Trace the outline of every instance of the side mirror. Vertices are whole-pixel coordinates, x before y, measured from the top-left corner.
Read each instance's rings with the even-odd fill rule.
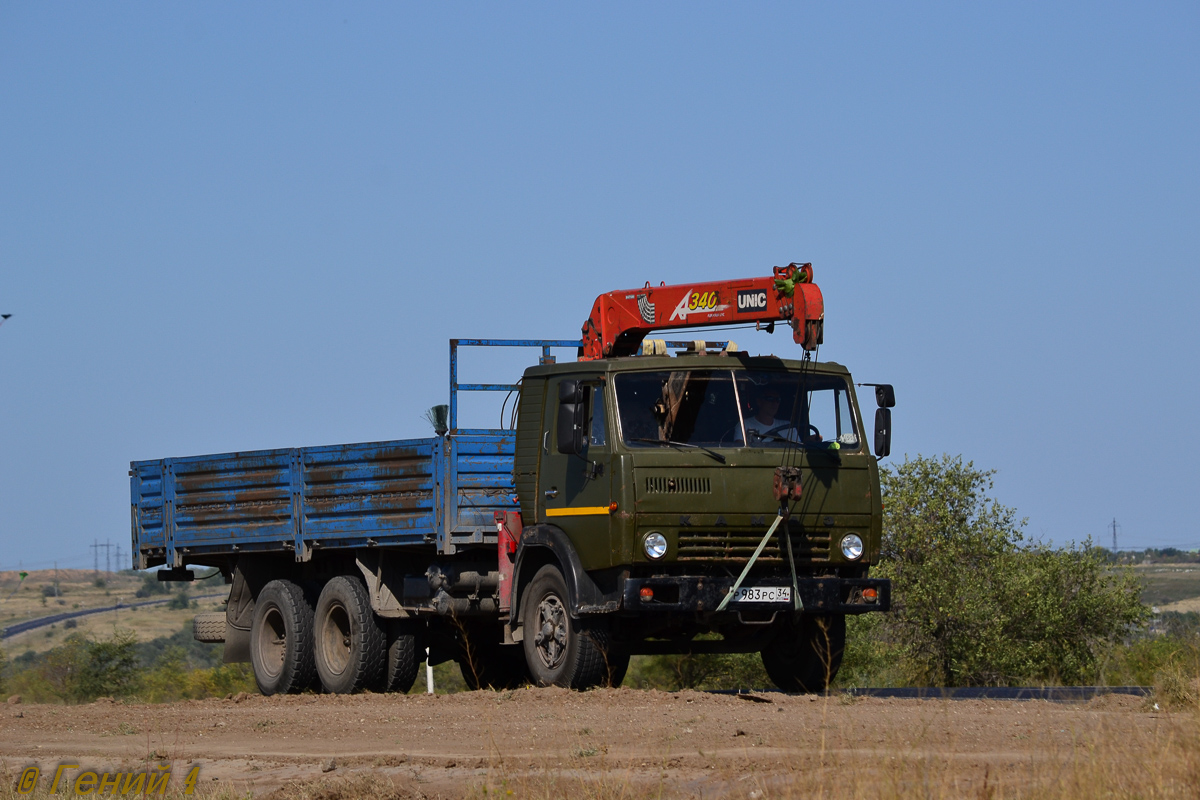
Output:
[[[874,451],[876,456],[881,459],[890,455],[891,426],[891,413],[889,408],[881,407],[876,411],[875,422]]]
[[[882,409],[889,409],[895,407],[895,396],[893,386],[889,384],[880,384],[875,386],[877,405]]]
[[[559,385],[559,402],[557,422],[557,451],[563,454],[583,454],[585,447],[585,387],[577,380],[562,380]]]

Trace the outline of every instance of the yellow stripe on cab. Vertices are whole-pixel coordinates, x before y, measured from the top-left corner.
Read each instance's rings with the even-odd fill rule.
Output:
[[[545,509],[546,517],[584,516],[591,515],[608,515],[610,512],[610,506],[599,506],[597,507],[587,507],[565,508]]]

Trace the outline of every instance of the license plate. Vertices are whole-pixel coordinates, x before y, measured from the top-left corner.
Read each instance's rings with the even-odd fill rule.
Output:
[[[791,587],[778,587],[768,586],[766,587],[740,587],[732,598],[732,602],[758,602],[767,603],[792,602]]]

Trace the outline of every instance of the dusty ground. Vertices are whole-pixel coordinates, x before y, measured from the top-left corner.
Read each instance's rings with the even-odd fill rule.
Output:
[[[261,696],[159,705],[126,705],[103,701],[86,706],[0,705],[0,773],[7,772],[9,786],[23,767],[37,763],[45,773],[64,761],[104,770],[140,769],[163,758],[175,764],[175,773],[198,761],[205,793],[324,797],[480,797],[494,793],[522,797],[811,797],[921,796],[926,797],[1097,796],[1111,792],[1154,797],[1200,797],[1200,749],[1194,712],[1161,712],[1141,698],[1108,696],[1080,705],[1041,702],[860,699],[764,695],[760,703],[732,696],[619,689],[577,693],[553,688],[451,695]]]

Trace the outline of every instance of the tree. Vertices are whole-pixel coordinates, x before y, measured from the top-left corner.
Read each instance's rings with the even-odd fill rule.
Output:
[[[170,590],[167,583],[157,580],[157,573],[142,573],[142,584],[135,593],[135,597],[144,598],[157,594],[169,594]]]
[[[141,666],[137,653],[137,640],[132,631],[121,630],[114,633],[110,639],[87,642],[82,651],[73,692],[79,700],[84,701],[103,696],[123,696],[131,694],[136,690],[141,673]]]
[[[1148,610],[1138,599],[1140,588],[1128,569],[1113,569],[1102,552],[1088,544],[1055,550],[1041,545],[1027,546],[1021,531],[1026,521],[989,496],[994,471],[982,471],[960,457],[918,457],[881,473],[885,509],[881,565],[875,574],[893,579],[893,613],[857,629],[860,639],[850,649],[879,655],[881,646],[900,662],[902,679],[925,685],[1001,685],[1033,681],[1075,683],[1095,681],[1103,654],[1148,618]]]

